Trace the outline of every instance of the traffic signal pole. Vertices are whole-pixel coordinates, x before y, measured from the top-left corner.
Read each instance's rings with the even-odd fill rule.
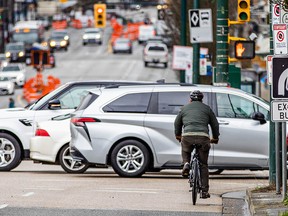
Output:
[[[198,43],[194,43],[192,47],[193,47],[193,78],[192,82],[195,84],[199,83],[199,79],[200,69],[199,65],[200,51],[200,44]],[[199,0],[194,0],[193,5],[193,9],[198,9],[199,7]]]
[[[186,0],[181,0],[181,36],[180,41],[182,46],[186,46],[186,34],[187,30],[186,26],[187,22],[187,5]],[[185,72],[186,71],[182,70],[180,72],[180,82],[184,83],[185,81]]]
[[[228,83],[229,76],[228,71],[228,58],[229,54],[228,49],[229,49],[228,42],[228,35],[229,31],[228,22],[228,0],[217,0],[217,16],[216,47],[216,70],[215,79],[216,83]]]

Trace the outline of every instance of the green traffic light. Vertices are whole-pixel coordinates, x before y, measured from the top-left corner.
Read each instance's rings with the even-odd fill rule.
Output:
[[[241,12],[239,15],[239,19],[242,21],[244,21],[248,19],[248,14],[244,12]]]

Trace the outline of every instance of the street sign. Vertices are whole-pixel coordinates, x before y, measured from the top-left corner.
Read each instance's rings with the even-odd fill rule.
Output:
[[[212,14],[211,9],[191,9],[188,14],[189,16],[190,36],[190,41],[193,45],[193,43],[198,43],[213,42],[212,20]]]
[[[272,61],[273,55],[267,55],[266,62],[267,78],[267,84],[270,85],[272,84]]]
[[[272,98],[275,99],[288,99],[288,56],[283,56],[279,57],[275,56],[272,59]]]
[[[278,4],[272,4],[273,11],[272,12],[272,24],[279,24],[280,22],[280,5]]]
[[[274,24],[273,27],[273,32],[274,50],[274,54],[277,55],[281,54],[279,55],[287,54],[288,49],[287,46],[287,25],[285,24]]]
[[[192,47],[186,46],[173,46],[173,55],[172,68],[175,70],[185,70],[187,69],[187,65],[190,64],[192,68],[192,59],[193,51]]]
[[[288,101],[276,100],[278,101],[272,101],[271,104],[271,115],[272,113],[271,120],[274,122],[284,122],[288,121]]]

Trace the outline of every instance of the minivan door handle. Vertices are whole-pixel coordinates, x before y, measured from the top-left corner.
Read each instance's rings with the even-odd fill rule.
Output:
[[[229,125],[229,122],[228,121],[220,120],[219,123],[219,125]]]

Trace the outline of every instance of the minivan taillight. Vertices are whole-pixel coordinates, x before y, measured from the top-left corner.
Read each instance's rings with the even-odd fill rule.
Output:
[[[50,137],[49,133],[45,130],[43,129],[37,129],[35,133],[35,136],[45,136]]]
[[[86,122],[100,122],[100,120],[98,119],[87,117],[81,117],[79,118],[71,118],[71,123],[75,124],[73,125],[84,127]]]

